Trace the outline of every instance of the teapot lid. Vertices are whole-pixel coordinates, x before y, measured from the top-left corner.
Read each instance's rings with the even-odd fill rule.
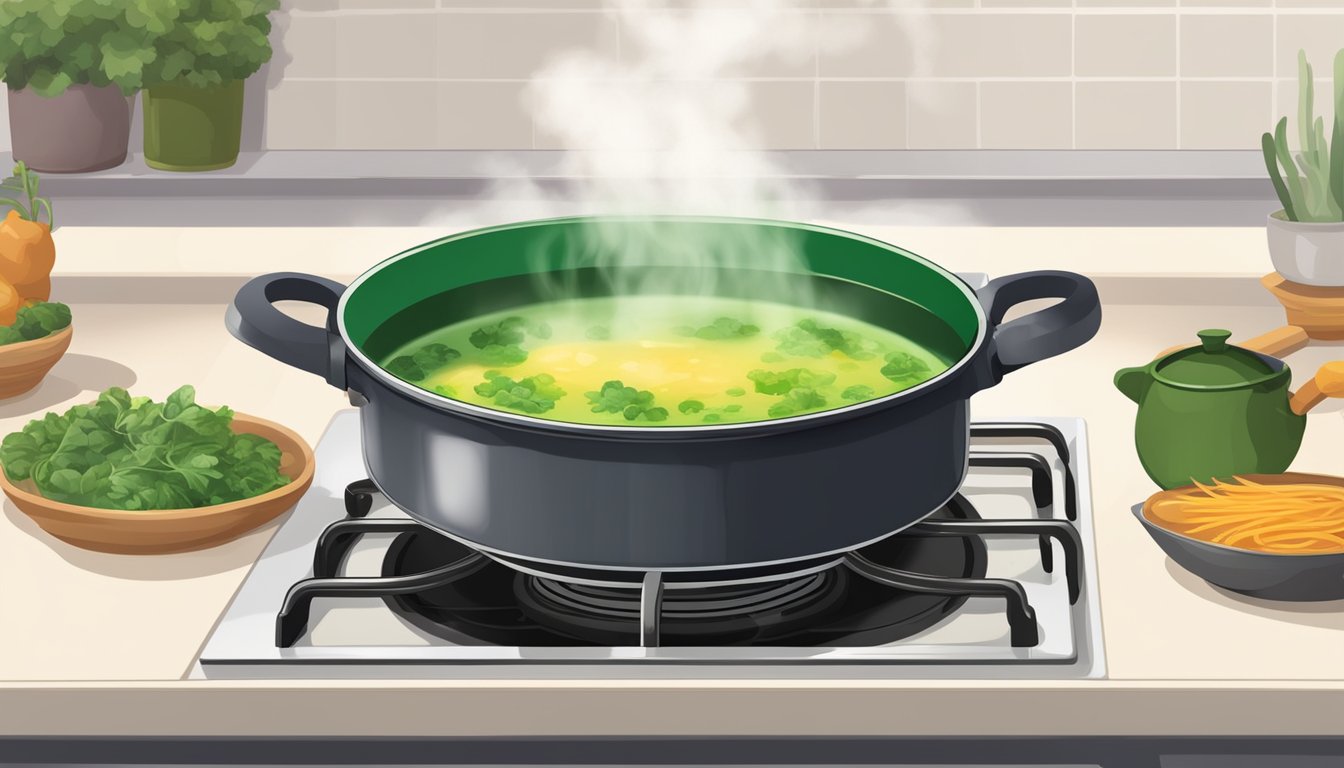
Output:
[[[1228,344],[1231,332],[1224,329],[1206,329],[1198,332],[1200,344],[1173,353],[1157,363],[1154,370],[1157,376],[1173,384],[1191,387],[1232,387],[1257,383],[1277,373],[1283,369],[1274,367],[1261,356],[1249,350]]]

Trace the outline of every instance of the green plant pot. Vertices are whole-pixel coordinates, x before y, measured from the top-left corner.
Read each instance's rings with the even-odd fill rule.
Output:
[[[242,127],[244,80],[236,80],[217,87],[197,88],[174,84],[154,86],[144,91],[144,154],[147,165],[160,170],[191,172],[215,170],[232,166],[238,158]]]

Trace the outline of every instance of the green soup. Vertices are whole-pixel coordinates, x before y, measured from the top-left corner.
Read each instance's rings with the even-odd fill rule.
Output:
[[[712,297],[640,296],[579,299],[535,304],[452,324],[408,342],[380,362],[387,371],[421,388],[473,405],[555,421],[616,426],[683,426],[761,421],[829,410],[889,395],[919,384],[945,371],[952,362],[893,331],[837,314],[762,301]]]

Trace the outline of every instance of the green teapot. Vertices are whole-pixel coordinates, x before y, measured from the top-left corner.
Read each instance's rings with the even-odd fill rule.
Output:
[[[1166,354],[1145,366],[1121,369],[1114,377],[1116,388],[1139,405],[1135,431],[1136,445],[1141,464],[1151,479],[1165,490],[1234,475],[1281,473],[1289,467],[1300,447],[1308,411],[1328,397],[1344,397],[1344,361],[1327,362],[1296,394],[1290,392],[1291,370],[1282,360],[1229,344],[1230,331],[1210,328],[1199,332],[1200,345]]]

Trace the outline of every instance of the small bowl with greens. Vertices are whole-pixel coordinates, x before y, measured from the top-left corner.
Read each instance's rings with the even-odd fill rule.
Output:
[[[95,402],[74,406],[62,413],[52,412],[0,440],[0,489],[46,532],[78,547],[112,553],[149,554],[189,551],[222,544],[258,527],[290,509],[311,485],[315,463],[311,449],[301,437],[283,426],[222,407],[211,408],[195,403],[195,389],[184,385],[160,403],[116,387],[102,392]]]
[[[72,340],[71,310],[67,305],[56,302],[37,301],[18,308],[13,323],[0,326],[0,399],[17,397],[35,388],[66,352]]]

